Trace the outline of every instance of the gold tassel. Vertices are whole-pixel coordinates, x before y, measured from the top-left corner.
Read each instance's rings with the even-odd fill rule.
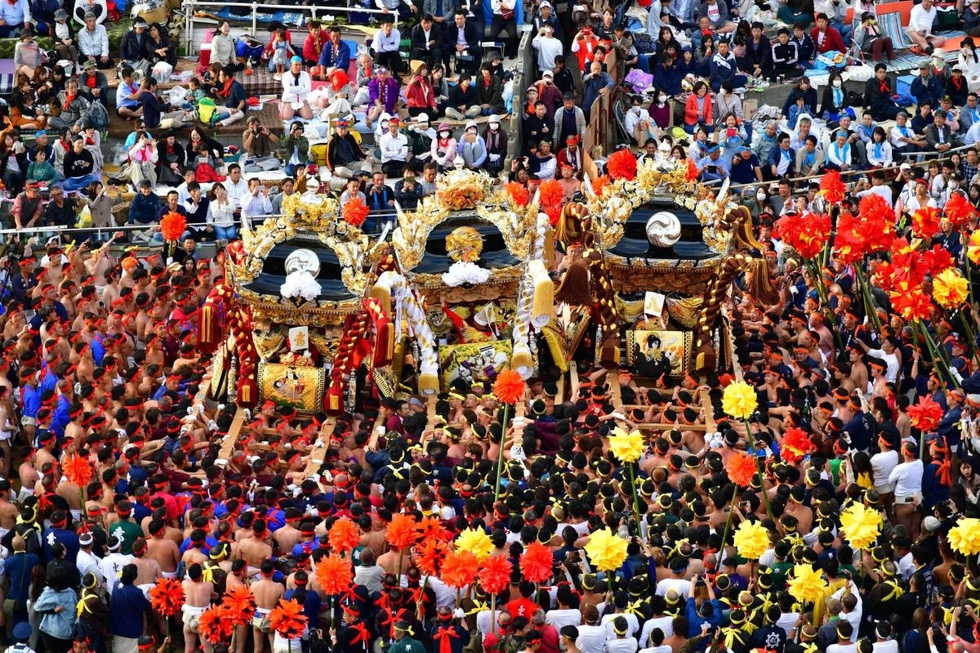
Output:
[[[533,372],[533,360],[530,351],[523,349],[514,351],[511,361],[511,370],[520,371],[523,367]]]
[[[546,267],[549,269],[553,268],[555,263],[556,246],[555,244],[556,232],[553,227],[549,226],[545,236],[543,256]]]
[[[394,345],[392,361],[392,371],[395,379],[401,379],[405,357],[405,342],[402,334],[397,334],[397,338],[394,342]],[[393,332],[393,338],[395,338],[395,334]]]
[[[440,386],[438,377],[432,373],[420,373],[418,379],[419,392],[424,395],[431,395],[439,392]]]
[[[568,364],[565,353],[563,349],[559,338],[554,327],[550,324],[543,328],[541,332],[552,356],[553,360],[555,364],[563,374],[568,372]]]
[[[213,305],[206,303],[201,311],[200,325],[201,327],[201,340],[200,344],[208,345],[213,344],[214,309]]]
[[[370,297],[377,300],[384,315],[391,315],[391,295],[389,289],[380,284],[376,284],[371,288]]]
[[[554,283],[548,274],[544,264],[540,259],[529,262],[528,270],[533,284],[533,300],[531,314],[531,324],[536,328],[540,329],[550,322],[554,314]]]

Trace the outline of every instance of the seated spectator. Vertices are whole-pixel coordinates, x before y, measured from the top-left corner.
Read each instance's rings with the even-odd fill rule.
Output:
[[[241,201],[241,215],[243,220],[247,220],[255,224],[261,223],[264,218],[272,213],[272,205],[269,196],[269,188],[257,178],[248,179],[248,193]],[[237,237],[237,229],[232,222],[231,226],[215,224],[218,234],[218,238],[231,240]]]
[[[477,67],[482,59],[481,36],[478,32],[476,26],[467,20],[466,11],[458,9],[454,15],[453,22],[447,26],[444,36],[444,46],[447,51],[446,60],[455,55],[454,70],[457,76],[467,73],[475,73]]]
[[[31,162],[27,170],[26,179],[27,182],[34,182],[43,187],[49,187],[59,180],[58,174],[53,165],[48,159],[47,152],[43,149],[36,149],[34,152],[34,161]]]
[[[952,105],[960,107],[965,105],[969,89],[966,78],[963,74],[963,69],[959,64],[955,64],[952,70],[952,74],[946,84],[945,91],[945,96],[950,97]]]
[[[31,79],[25,75],[19,74],[17,78],[17,87],[11,95],[9,100],[10,112],[10,122],[12,126],[21,129],[43,129],[47,121],[42,108],[36,105],[36,96],[31,84]]]
[[[176,46],[170,39],[166,29],[158,23],[149,24],[148,37],[145,45],[143,58],[148,61],[151,67],[151,73],[154,66],[158,63],[163,62],[168,64],[172,67],[176,67],[177,63]]]
[[[400,121],[396,116],[388,120],[388,131],[382,135],[379,142],[382,171],[387,177],[401,177],[407,163],[409,150],[407,136],[400,131]]]
[[[797,83],[784,102],[782,109],[782,115],[789,119],[792,108],[796,108],[795,114],[805,113],[812,116],[817,115],[817,93],[812,87],[809,79],[804,76]],[[793,121],[795,125],[795,117]]]
[[[149,60],[145,58],[147,44],[149,39],[147,34],[148,24],[141,18],[137,18],[134,22],[131,30],[124,34],[120,47],[120,63],[124,66],[128,66],[141,72],[144,76],[148,74],[150,65]]]
[[[808,23],[797,22],[793,24],[793,41],[797,46],[799,54],[800,65],[805,69],[809,69],[813,68],[816,52],[816,47],[812,38],[806,31],[806,26]]]
[[[396,182],[394,190],[395,198],[403,210],[415,210],[423,196],[423,192],[422,188],[416,180],[414,173],[410,170],[406,170],[404,178]]]
[[[62,183],[63,188],[68,191],[76,191],[81,190],[95,181],[101,181],[100,172],[96,169],[93,155],[85,146],[85,137],[80,134],[73,137],[72,150],[65,154],[63,166],[65,179]]]
[[[115,65],[110,55],[108,36],[105,28],[102,24],[97,22],[97,17],[91,13],[86,13],[83,21],[85,25],[78,34],[78,49],[83,59],[94,62],[99,69],[110,69]],[[79,0],[79,2],[86,2],[89,0]]]
[[[879,126],[875,128],[870,145],[867,148],[867,159],[871,167],[876,168],[883,168],[893,166],[892,150],[886,134],[883,128]]]
[[[330,39],[330,35],[328,31],[322,27],[322,23],[318,20],[313,20],[307,23],[308,34],[305,38],[303,45],[303,52],[302,56],[304,65],[311,67],[318,66],[321,55],[326,44]],[[338,53],[336,54],[332,52],[327,56],[341,58]],[[351,53],[348,50],[348,62]]]
[[[887,67],[880,63],[875,66],[875,76],[866,82],[864,95],[865,109],[869,110],[876,121],[884,121],[894,119],[900,110],[893,98],[893,90],[891,82],[887,75]]]
[[[89,110],[89,103],[79,91],[79,85],[77,80],[73,78],[67,81],[66,88],[59,93],[57,100],[60,110],[59,115],[51,117],[48,122],[50,128],[59,132],[69,129],[77,133],[85,120]]]
[[[700,159],[697,163],[700,178],[703,183],[708,183],[722,180],[727,177],[730,163],[728,159],[722,155],[722,148],[717,143],[713,143],[709,147],[705,156]]]
[[[187,161],[183,147],[177,142],[176,133],[173,129],[164,131],[161,135],[162,141],[157,145],[158,157],[156,173],[158,182],[173,187],[179,185],[182,181],[183,174]]]
[[[260,119],[256,116],[250,116],[246,121],[246,129],[242,136],[242,144],[248,159],[244,172],[258,172],[264,170],[273,170],[278,168],[279,164],[274,157],[279,144],[279,138],[266,127],[260,125]]]
[[[872,61],[879,62],[883,60],[887,63],[894,59],[894,45],[891,37],[884,34],[873,13],[869,12],[863,12],[859,26],[854,31],[854,42],[863,52],[872,56]]]
[[[381,19],[382,27],[373,35],[371,46],[371,54],[378,65],[386,68],[397,76],[401,67],[401,59],[400,46],[401,38],[400,31],[394,27],[394,17],[390,15],[383,15]]]
[[[282,76],[282,89],[280,115],[283,120],[289,120],[296,114],[305,119],[310,120],[313,116],[312,108],[307,102],[307,97],[312,89],[312,81],[309,73],[302,69],[303,63],[300,57],[294,55],[290,60],[290,69]]]
[[[174,106],[157,96],[158,82],[154,77],[150,76],[145,79],[138,99],[141,113],[148,129],[179,129],[191,118],[185,110]]]
[[[90,103],[94,101],[100,101],[107,109],[108,95],[108,81],[104,73],[98,70],[94,62],[86,60],[82,65],[82,70],[79,79],[79,93]]]
[[[443,27],[435,22],[432,14],[425,14],[418,25],[413,28],[411,34],[411,60],[416,61],[423,61],[429,69],[442,62],[444,50],[443,33]]]
[[[0,24],[0,38],[8,38],[15,37],[21,34],[22,30],[31,30],[31,12],[28,0],[7,0],[0,8],[0,19],[2,19],[2,24]]]
[[[777,35],[777,41],[772,44],[773,77],[785,77],[794,78],[803,74],[804,68],[801,62],[799,46],[795,41],[791,40],[789,30],[785,28],[779,28]]]
[[[439,170],[442,171],[453,167],[454,161],[457,155],[457,141],[453,136],[453,132],[448,123],[443,122],[438,126],[436,139],[432,141],[430,149],[432,160],[437,165]]]
[[[505,108],[502,96],[502,84],[500,78],[493,74],[491,66],[485,62],[481,67],[479,76],[475,82],[479,99],[480,116],[488,116],[494,113],[503,113]]]
[[[477,123],[471,120],[466,125],[463,133],[457,145],[457,156],[461,156],[464,162],[464,168],[475,171],[483,168],[488,155],[486,145],[483,139],[479,134],[479,129]]]
[[[14,48],[14,63],[17,69],[17,73],[24,74],[34,78],[36,70],[40,69],[45,62],[46,58],[35,41],[32,30],[28,27],[21,30],[19,34],[20,38]]]
[[[843,130],[837,130],[834,135],[834,140],[828,149],[827,156],[827,161],[825,165],[828,170],[836,170],[842,172],[850,171],[853,167],[853,154],[851,145],[848,141],[848,133]]]
[[[67,228],[75,228],[79,209],[78,202],[74,196],[66,197],[65,192],[62,188],[55,186],[50,188],[50,197],[44,208],[43,219],[45,226]]]
[[[246,98],[243,87],[235,78],[235,71],[230,67],[224,67],[219,76],[219,87],[217,91],[217,96],[219,101],[218,120],[219,124],[227,126],[244,118],[244,113],[246,106]]]
[[[796,154],[790,147],[790,135],[782,131],[777,137],[777,146],[771,149],[767,162],[773,179],[777,179],[785,176],[792,177],[796,176],[795,164]]]
[[[686,132],[693,135],[699,126],[709,133],[714,132],[713,103],[706,84],[702,81],[698,81],[694,86],[693,91],[686,101],[684,115],[684,123],[683,127]]]
[[[336,130],[328,142],[327,149],[326,165],[332,176],[331,184],[336,188],[342,187],[346,180],[355,176],[356,172],[363,169],[370,170],[370,164],[366,160],[366,155],[349,131],[349,123],[344,118],[336,122]]]
[[[751,26],[752,38],[746,42],[746,57],[752,69],[748,71],[753,77],[771,79],[774,73],[773,50],[773,44],[764,34],[764,25],[760,22],[754,22]]]
[[[711,31],[718,35],[725,34],[735,31],[735,24],[729,20],[729,8],[725,0],[705,0],[701,4],[697,14],[699,19],[707,18],[708,26]],[[786,22],[793,22],[784,20]]]
[[[143,116],[143,108],[138,99],[146,88],[146,83],[148,78],[144,77],[138,86],[135,81],[135,72],[132,67],[126,66],[121,69],[119,85],[116,92],[116,114],[128,120]]]
[[[206,223],[204,228],[200,231],[202,240],[213,242],[224,238],[230,239],[237,235],[237,229],[235,225],[235,218],[236,208],[234,202],[230,199],[223,183],[219,182],[214,184],[212,191],[213,198],[207,203]]]
[[[813,0],[788,0],[785,3],[781,1],[777,12],[777,16],[782,22],[794,25],[799,24],[804,28],[814,21],[814,4]]]
[[[407,108],[410,116],[415,117],[422,113],[434,115],[438,115],[438,108],[435,93],[429,77],[427,65],[423,63],[417,63],[412,75],[406,87],[405,95]]]
[[[366,203],[370,211],[369,215],[364,224],[364,231],[372,233],[381,228],[383,223],[394,223],[395,214],[394,210],[395,204],[395,198],[393,189],[385,184],[385,174],[381,172],[375,172],[372,178],[372,182],[365,192],[367,199]]]
[[[490,115],[487,127],[483,133],[483,138],[487,151],[487,159],[484,165],[484,169],[491,175],[496,175],[501,172],[507,155],[508,147],[508,137],[507,132],[501,129],[501,121],[499,115]]]
[[[128,214],[127,225],[150,225],[158,223],[160,218],[161,202],[159,198],[153,191],[153,184],[148,180],[144,180],[139,183],[137,192],[131,201]]]
[[[220,20],[217,29],[212,39],[210,61],[211,65],[217,65],[219,70],[224,67],[232,66],[240,70],[237,54],[237,50],[235,40],[230,34],[230,23],[226,20]]]
[[[370,129],[382,114],[395,115],[399,96],[399,83],[385,66],[379,66],[376,71],[376,76],[368,84],[369,96],[368,103],[369,107],[366,119],[367,125]]]
[[[139,187],[143,180],[148,180],[152,186],[156,186],[156,168],[159,155],[155,141],[148,132],[142,132],[138,134],[135,144],[128,150],[128,164],[122,171],[123,177],[128,178],[135,187]]]
[[[481,111],[480,93],[469,74],[460,75],[456,85],[450,87],[448,100],[444,111],[446,116],[451,119],[461,121],[479,116]]]
[[[916,51],[932,54],[933,50],[942,46],[946,39],[933,33],[937,20],[937,10],[932,0],[923,0],[923,2],[912,7],[908,25],[904,27],[906,34],[913,40]]]

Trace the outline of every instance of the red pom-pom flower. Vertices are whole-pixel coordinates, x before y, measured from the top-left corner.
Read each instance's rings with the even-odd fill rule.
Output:
[[[494,595],[498,594],[509,586],[512,567],[512,563],[502,556],[491,556],[484,560],[480,567],[478,575],[481,587],[489,594]]]
[[[404,549],[410,547],[415,544],[418,536],[418,525],[413,516],[399,513],[393,516],[386,533],[386,539],[389,545],[396,549]]]
[[[303,612],[303,607],[294,600],[287,601],[280,598],[279,605],[270,612],[268,618],[272,629],[282,637],[288,639],[299,637],[306,630],[307,620]]]
[[[542,583],[548,580],[552,575],[553,554],[550,548],[537,542],[533,542],[527,546],[519,561],[520,570],[525,579],[534,583]]]
[[[729,458],[726,468],[730,479],[732,482],[742,487],[748,487],[758,470],[757,464],[755,458],[748,454],[741,452],[737,452]]]
[[[345,221],[352,226],[359,227],[364,223],[369,213],[369,209],[363,200],[358,196],[354,196],[347,201],[342,208],[342,216]]]
[[[353,573],[350,560],[335,554],[331,554],[322,558],[317,565],[316,576],[322,590],[326,595],[339,595],[348,590],[353,583]]]
[[[160,227],[161,233],[166,241],[178,241],[185,232],[187,225],[186,217],[176,212],[169,212],[161,218]]]
[[[357,526],[350,518],[342,517],[335,521],[328,532],[328,542],[331,548],[334,552],[341,553],[350,552],[359,545],[361,536]]]
[[[637,161],[635,157],[629,149],[622,149],[615,152],[609,156],[606,164],[606,168],[611,179],[631,181],[635,179],[637,172]]]
[[[526,387],[525,381],[516,371],[510,370],[503,370],[497,377],[493,389],[494,395],[501,401],[507,404],[514,405],[523,398]]]
[[[157,582],[149,591],[149,599],[154,611],[166,617],[171,617],[180,612],[184,604],[185,596],[181,581],[175,579],[161,578]]]

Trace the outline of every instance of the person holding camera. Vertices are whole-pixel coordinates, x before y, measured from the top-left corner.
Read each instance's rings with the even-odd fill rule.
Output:
[[[249,160],[245,166],[245,172],[260,172],[266,170],[274,170],[279,168],[280,164],[275,158],[275,153],[280,139],[266,127],[261,125],[257,116],[250,116],[247,120],[247,127],[242,136],[244,148]]]

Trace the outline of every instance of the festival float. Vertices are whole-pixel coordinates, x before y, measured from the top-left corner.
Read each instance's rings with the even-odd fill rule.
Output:
[[[341,207],[336,199],[313,192],[288,197],[280,215],[257,225],[243,225],[241,240],[226,256],[224,276],[201,310],[201,344],[215,351],[212,390],[248,407],[267,400],[305,412],[353,412],[362,393],[389,397],[405,392],[428,396],[493,380],[502,369],[514,369],[526,379],[545,370],[551,375],[568,373],[571,361],[587,359],[608,367],[628,366],[639,378],[663,379],[730,368],[720,307],[737,274],[756,297],[771,295],[767,270],[751,231],[750,213],[727,196],[727,184],[715,196],[686,163],[642,161],[623,151],[609,157],[606,175],[586,178],[579,201],[563,203],[559,181],[543,181],[533,193],[517,183],[500,184],[483,172],[447,170],[435,194],[422,200],[415,211],[396,211],[397,220],[372,237],[361,230],[368,208],[358,200]]]

